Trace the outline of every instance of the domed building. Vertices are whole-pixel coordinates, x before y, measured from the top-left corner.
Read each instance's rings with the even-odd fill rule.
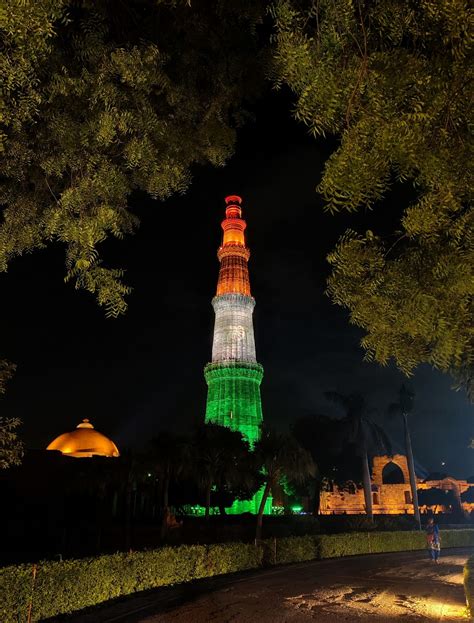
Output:
[[[93,456],[116,457],[120,455],[117,447],[113,441],[95,429],[88,419],[84,419],[73,431],[60,435],[49,444],[46,449],[60,451],[63,455],[78,458],[89,458]]]

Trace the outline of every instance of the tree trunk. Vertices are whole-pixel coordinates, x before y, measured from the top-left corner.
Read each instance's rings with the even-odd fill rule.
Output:
[[[410,433],[408,423],[408,418],[407,413],[403,413],[405,440],[406,451],[410,482],[412,501],[414,511],[414,515],[418,525],[418,527],[421,531],[421,520],[418,499],[416,478]]]
[[[167,509],[169,505],[169,477],[164,478],[163,491],[163,509]]]
[[[131,525],[132,503],[132,484],[129,480],[126,487],[125,512],[125,549],[128,550],[131,548]]]
[[[266,502],[268,498],[271,488],[271,480],[267,480],[260,504],[258,513],[257,517],[256,538],[257,541],[261,540],[262,534],[262,530],[263,514],[265,507]]]
[[[205,516],[207,522],[209,519],[210,511],[211,491],[211,484],[209,484],[206,489],[205,502]]]
[[[373,514],[372,493],[370,472],[368,455],[365,442],[364,445],[362,459],[363,479],[363,483],[365,503],[366,513],[373,522]]]
[[[315,482],[314,496],[313,509],[313,516],[316,517],[319,515],[320,507],[321,494],[321,490],[322,480],[318,477]]]
[[[168,530],[169,506],[169,477],[164,478],[163,487],[162,512],[161,533],[160,535],[163,540],[167,536]]]

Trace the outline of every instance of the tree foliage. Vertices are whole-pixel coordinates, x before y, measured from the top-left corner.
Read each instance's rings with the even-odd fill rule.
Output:
[[[474,504],[474,487],[471,486],[465,491],[461,494],[461,501],[465,503],[467,503]]]
[[[373,506],[369,457],[378,454],[391,454],[391,441],[383,429],[370,418],[372,410],[368,408],[365,397],[359,393],[344,394],[333,391],[323,393],[327,399],[342,407],[346,414],[340,424],[340,435],[347,443],[355,445],[356,451],[361,460],[362,475],[366,513],[373,520]]]
[[[427,489],[418,489],[419,504],[422,506],[434,507],[435,513],[439,506],[446,507],[459,505],[452,490],[445,490],[434,487]]]
[[[5,469],[14,465],[19,465],[23,456],[23,444],[18,436],[17,430],[21,423],[20,418],[6,418],[0,417],[0,469]],[[6,390],[6,384],[12,377],[16,369],[15,365],[5,360],[0,360],[0,395],[4,394]]]
[[[365,330],[362,342],[367,358],[385,364],[392,358],[407,375],[424,361],[441,370],[452,372],[463,386],[472,390],[473,336],[473,193],[472,146],[473,12],[467,0],[377,0],[329,0],[305,1],[277,0],[272,12],[276,28],[273,73],[276,86],[288,85],[296,96],[295,117],[305,123],[314,136],[337,135],[341,142],[327,161],[319,189],[329,211],[373,209],[397,185],[404,184],[413,187],[413,199],[400,206],[402,214],[399,229],[387,237],[368,231],[364,234],[348,230],[328,258],[332,268],[327,290],[334,302],[350,310],[350,321]]]
[[[407,459],[413,508],[416,520],[421,530],[421,519],[419,509],[417,489],[417,481],[415,469],[415,464],[412,446],[409,420],[413,411],[415,400],[415,392],[410,388],[403,384],[400,388],[398,394],[398,401],[389,405],[388,411],[390,415],[401,416],[403,422],[405,442],[405,452]]]
[[[194,449],[192,463],[194,471],[194,477],[203,493],[205,500],[205,516],[209,516],[212,500],[223,509],[226,505],[231,506],[235,499],[250,499],[261,483],[258,473],[258,465],[248,443],[239,431],[233,431],[226,427],[211,423],[207,423],[198,428],[193,439]]]
[[[164,199],[189,187],[192,165],[208,163],[221,167],[232,152],[236,129],[244,119],[242,101],[260,83],[255,28],[261,17],[261,2],[210,0],[191,4],[180,0],[133,0],[129,2],[77,0],[13,0],[0,9],[0,20],[2,101],[0,111],[0,207],[4,213],[0,223],[0,271],[6,271],[11,258],[57,241],[66,247],[66,279],[94,294],[110,317],[125,312],[128,287],[123,281],[123,269],[106,267],[99,254],[100,244],[109,237],[120,238],[133,231],[139,221],[126,202],[134,190],[144,191],[154,198]]]
[[[272,487],[281,483],[284,479],[296,484],[302,484],[310,478],[316,476],[317,469],[309,451],[300,446],[293,436],[280,433],[264,428],[259,439],[255,444],[254,453],[257,462],[262,468],[265,485],[263,492],[257,517],[257,523],[256,536],[257,540],[261,539],[262,533],[262,524],[264,508]]]

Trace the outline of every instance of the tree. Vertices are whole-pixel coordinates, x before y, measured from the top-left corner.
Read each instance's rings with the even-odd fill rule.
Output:
[[[466,503],[473,504],[474,504],[474,486],[471,486],[465,491],[461,494],[461,501]]]
[[[0,417],[0,469],[6,469],[12,466],[21,464],[21,460],[23,456],[23,444],[18,436],[17,429],[21,424],[21,420],[18,418],[6,418]]]
[[[191,180],[191,167],[197,164],[223,165],[233,151],[236,130],[244,121],[243,100],[254,95],[261,82],[256,26],[261,19],[263,2],[208,0],[197,3],[161,0],[133,0],[126,2],[75,0],[14,0],[0,10],[2,105],[0,120],[0,208],[4,213],[0,225],[0,271],[6,271],[12,258],[57,241],[66,247],[66,280],[94,294],[110,317],[125,312],[128,287],[123,281],[123,269],[106,267],[99,255],[100,244],[109,237],[121,238],[135,229],[139,221],[126,202],[134,190],[143,191],[160,200],[185,191]]]
[[[280,483],[284,477],[288,480],[297,483],[302,483],[310,477],[314,477],[316,473],[316,466],[309,452],[300,446],[293,436],[274,432],[263,428],[260,439],[255,443],[254,452],[257,462],[261,466],[265,483],[257,517],[256,539],[260,541],[262,534],[263,511],[272,487]]]
[[[169,515],[169,494],[170,484],[187,471],[190,462],[191,454],[191,450],[189,441],[182,437],[174,435],[168,432],[161,432],[158,436],[153,439],[151,443],[151,448],[148,459],[150,463],[150,470],[158,479],[161,495],[161,507],[162,519],[161,536],[164,537],[168,528],[167,522]]]
[[[325,482],[336,482],[341,488],[351,479],[357,478],[359,471],[359,460],[347,446],[347,441],[341,433],[340,421],[327,416],[318,414],[313,416],[307,416],[297,419],[292,426],[292,433],[299,444],[304,448],[309,451],[317,467],[317,471],[313,483],[313,514],[318,516],[321,491]]]
[[[414,514],[419,527],[421,530],[421,521],[418,501],[417,484],[409,425],[408,419],[413,410],[414,400],[414,392],[403,384],[399,391],[398,403],[394,403],[389,406],[389,413],[393,415],[401,415],[403,420],[405,443],[405,450],[406,454],[410,480],[410,484]]]
[[[337,392],[325,392],[326,398],[342,407],[346,414],[341,424],[341,433],[348,443],[354,443],[361,462],[365,504],[367,516],[373,521],[373,512],[371,478],[369,463],[369,454],[382,452],[391,453],[391,442],[381,427],[371,420],[369,411],[364,397],[360,393],[344,394]]]
[[[17,430],[21,423],[20,418],[6,418],[0,417],[0,469],[6,469],[12,466],[21,464],[24,447],[22,442],[18,436]],[[0,395],[4,394],[6,390],[6,385],[13,375],[16,369],[15,365],[5,360],[0,360]]]
[[[232,492],[236,490],[241,492],[244,487],[244,500],[246,491],[248,500],[253,494],[255,490],[249,481],[254,473],[253,462],[248,443],[239,431],[233,431],[225,427],[210,423],[202,425],[197,431],[194,440],[194,454],[193,465],[196,478],[204,495],[205,503],[205,518],[209,518],[213,488],[221,499],[226,492],[231,498],[236,499]],[[221,501],[221,513],[223,509]]]
[[[445,490],[435,487],[427,489],[422,489],[418,490],[418,498],[421,506],[434,507],[434,513],[436,513],[439,506],[444,507],[454,507],[459,505],[452,490]]]
[[[460,384],[472,393],[474,349],[472,330],[473,260],[472,159],[472,84],[474,72],[471,31],[474,17],[467,0],[382,0],[377,2],[338,0],[300,1],[278,0],[273,10],[275,26],[273,76],[276,86],[288,85],[296,96],[295,117],[307,125],[313,136],[335,135],[340,139],[333,154],[328,158],[318,190],[331,212],[375,209],[397,187],[396,201],[400,204],[400,225],[388,235],[347,231],[328,258],[332,268],[327,291],[333,301],[349,310],[351,322],[365,330],[362,342],[368,360],[385,364],[392,358],[407,375],[421,362],[452,373]]]

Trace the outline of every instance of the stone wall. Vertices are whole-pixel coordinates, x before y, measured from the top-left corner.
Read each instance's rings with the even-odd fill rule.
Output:
[[[396,455],[392,456],[378,456],[373,458],[372,473],[372,497],[374,514],[413,514],[413,510],[407,460],[404,455]],[[362,488],[351,487],[349,491],[333,485],[329,490],[321,492],[320,507],[320,514],[361,514],[365,513],[364,493]],[[441,480],[423,481],[417,477],[417,489],[437,488],[445,490],[452,489],[460,504],[467,513],[474,510],[474,504],[465,503],[461,504],[460,495],[472,485],[463,480],[447,477]],[[401,479],[399,483],[387,483],[389,469]],[[421,511],[427,511],[427,507],[422,507]]]

